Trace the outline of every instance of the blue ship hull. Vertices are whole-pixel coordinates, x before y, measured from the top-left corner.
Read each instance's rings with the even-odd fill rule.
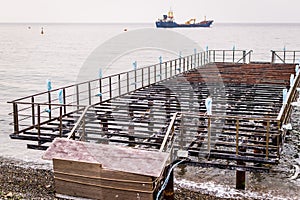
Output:
[[[189,28],[206,27],[210,27],[213,22],[213,20],[208,20],[210,21],[203,21],[199,23],[189,24],[178,24],[175,22],[167,21],[169,22],[161,21],[157,21],[156,23],[156,27],[159,28]]]

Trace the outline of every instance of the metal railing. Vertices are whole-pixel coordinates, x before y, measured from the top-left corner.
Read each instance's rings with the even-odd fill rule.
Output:
[[[168,146],[170,145],[167,145],[171,142],[172,144],[174,137],[174,132],[175,132],[174,128],[176,119],[178,115],[178,113],[174,113],[172,117],[166,133],[164,137],[163,141],[159,150],[161,152],[166,151]]]
[[[271,63],[281,63],[298,64],[300,61],[300,51],[277,51],[271,50],[272,57],[271,58]]]
[[[220,138],[224,137],[228,137],[228,138],[223,145],[229,149],[227,149],[228,153],[238,156],[242,153],[241,149],[259,149],[262,151],[264,151],[265,159],[269,159],[271,152],[273,156],[280,157],[280,147],[281,143],[280,136],[282,135],[282,131],[280,127],[280,121],[275,118],[263,118],[247,117],[239,116],[217,115],[210,115],[212,116],[204,115],[196,116],[190,113],[181,113],[187,121],[192,121],[191,119],[199,118],[200,121],[205,121],[205,125],[195,125],[192,123],[186,123],[185,126],[195,131],[201,132],[199,129],[205,130],[205,134],[200,136],[203,144],[201,148],[202,152],[210,153],[216,149],[215,147],[220,143]],[[254,131],[252,130],[253,122],[258,124]],[[217,123],[223,120],[223,126]]]
[[[8,114],[13,115],[14,134],[19,134],[31,128],[38,127],[42,125],[58,119],[58,117],[64,117],[79,111],[83,111],[85,106],[98,104],[105,101],[127,94],[141,88],[146,87],[152,84],[169,79],[189,70],[215,62],[234,62],[247,61],[246,56],[249,56],[248,61],[250,62],[251,51],[247,53],[243,50],[211,50],[198,53],[192,55],[137,69],[117,74],[102,78],[75,84],[28,96],[8,102],[12,104],[13,108],[13,112]],[[62,97],[58,98],[58,93],[62,93]]]
[[[222,62],[242,63],[250,63],[251,61],[251,55],[253,51],[251,50],[247,52],[246,50],[210,50],[206,52],[208,60],[209,63]]]

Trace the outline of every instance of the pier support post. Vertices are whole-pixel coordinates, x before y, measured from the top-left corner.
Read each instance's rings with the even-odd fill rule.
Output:
[[[245,190],[246,176],[246,171],[242,169],[240,170],[236,170],[236,189]],[[239,152],[246,152],[246,148],[242,147],[240,147],[239,150]],[[241,161],[237,161],[237,165],[245,165],[245,162]]]
[[[245,190],[246,172],[247,171],[241,170],[236,170],[236,189]]]
[[[164,191],[164,200],[174,200],[174,177],[173,170],[170,175],[170,177],[167,185]]]

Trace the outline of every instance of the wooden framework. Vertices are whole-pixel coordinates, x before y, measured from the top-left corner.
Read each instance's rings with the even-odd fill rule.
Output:
[[[42,94],[48,96],[49,103],[41,103],[37,101],[41,94],[12,101],[15,131],[10,138],[38,141],[38,145],[27,145],[32,148],[46,149],[48,144],[56,137],[62,137],[95,143],[102,143],[156,151],[162,149],[175,155],[178,150],[187,151],[192,164],[201,158],[199,163],[223,167],[227,164],[228,168],[241,166],[248,170],[268,170],[269,164],[276,164],[280,156],[280,150],[285,133],[281,125],[288,123],[291,108],[289,103],[296,98],[295,88],[299,83],[299,76],[295,80],[295,85],[289,89],[288,104],[283,106],[282,101],[282,90],[289,86],[290,74],[294,73],[295,64],[255,63],[250,62],[251,52],[240,51],[211,50],[201,53],[133,71],[117,75],[72,86],[77,92],[71,95],[67,91],[69,87],[63,88],[65,103],[72,95],[76,99],[65,104],[53,103],[52,90]],[[210,94],[213,98],[213,116],[205,115],[206,109],[204,104],[206,97]],[[81,97],[88,101],[88,106],[81,105]],[[57,116],[53,110],[48,114],[43,108],[57,110]],[[20,123],[27,120],[31,121],[29,125],[24,124],[24,129]],[[88,91],[84,94],[83,85],[88,85]],[[94,87],[93,83],[99,83],[100,87]],[[241,165],[234,161],[248,163]],[[123,74],[128,79],[122,80]],[[22,114],[28,111],[32,114]],[[116,89],[111,85],[117,85]]]

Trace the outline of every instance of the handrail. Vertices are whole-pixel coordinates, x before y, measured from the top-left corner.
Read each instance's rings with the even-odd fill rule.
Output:
[[[174,113],[171,119],[171,121],[169,125],[166,133],[164,137],[164,139],[159,150],[161,153],[165,148],[165,146],[169,137],[169,135],[174,133],[174,130],[173,130],[177,115],[178,115],[178,112]]]
[[[298,63],[298,61],[300,58],[300,51],[298,50],[290,51],[292,50],[285,50],[277,51],[271,50],[272,55],[271,59],[271,63],[276,63],[276,58],[277,58],[283,63],[287,63],[294,64]],[[283,55],[278,55],[281,54]]]
[[[286,113],[287,111],[290,107],[291,106],[290,103],[296,99],[296,89],[300,83],[300,74],[297,74],[295,78],[294,83],[290,89],[289,90],[287,96],[287,103],[282,106],[278,116],[277,119],[278,120],[283,121],[281,122],[286,123],[286,116],[287,118]]]
[[[82,120],[84,119],[85,115],[91,106],[86,106],[86,107],[81,115],[74,126],[71,131],[68,135],[67,139],[71,139],[69,138],[74,137],[75,132],[77,128],[78,128],[81,123]]]
[[[251,54],[253,51],[254,50],[250,50],[250,51],[247,52],[249,53],[244,54],[242,58],[237,61],[238,64],[241,60],[244,60],[244,64],[245,62],[245,60],[247,56],[249,55],[250,58]],[[250,59],[249,57],[249,61]]]
[[[56,120],[56,118],[51,111],[54,111],[56,106],[63,106],[63,114],[65,115],[75,111],[86,106],[98,104],[106,101],[129,93],[152,84],[161,82],[177,75],[195,68],[203,66],[212,62],[209,57],[212,52],[218,52],[224,59],[226,53],[233,52],[227,55],[226,58],[230,58],[230,60],[234,61],[234,55],[241,55],[242,52],[245,57],[245,51],[239,50],[209,50],[178,58],[165,62],[139,68],[117,74],[114,74],[106,77],[83,82],[55,89],[13,100],[8,102],[13,104],[13,112],[9,114],[13,114],[14,133],[19,133],[23,131],[19,129],[20,120],[24,120],[18,116],[22,115],[31,116],[32,120],[25,122],[31,127],[36,125],[36,119],[40,120],[41,114],[48,110],[48,121]],[[57,97],[57,92],[62,90],[62,104]],[[220,61],[215,56],[213,61]],[[47,109],[40,109],[41,106],[45,106]],[[47,121],[39,121],[41,124]],[[125,76],[125,80],[120,78]],[[38,118],[35,117],[37,113]]]

